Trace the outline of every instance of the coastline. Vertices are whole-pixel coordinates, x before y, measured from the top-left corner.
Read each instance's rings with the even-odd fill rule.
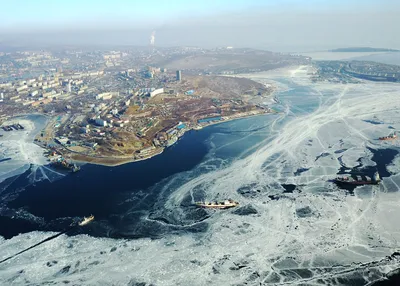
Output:
[[[110,167],[114,167],[130,163],[138,162],[146,160],[161,154],[168,148],[172,146],[166,147],[156,147],[152,153],[135,159],[133,155],[117,157],[99,156],[93,156],[82,154],[64,147],[63,148],[66,152],[71,160],[72,161],[81,165],[88,163],[94,165],[98,165]],[[187,129],[179,138],[184,136],[188,132],[192,130],[198,131],[204,128],[236,120],[257,116],[268,114],[277,114],[275,110],[268,109],[264,110],[251,111],[244,113],[240,113],[228,116],[222,116],[221,120],[198,124]],[[34,113],[32,114],[20,114],[8,119],[7,121],[13,120],[15,118],[32,115],[39,115],[46,118],[46,124],[44,127],[45,130],[52,121],[52,117],[38,113]],[[49,149],[41,144],[33,140],[32,143],[39,147],[44,151],[48,151]],[[43,130],[39,130],[36,134],[32,134],[33,138],[36,138]],[[273,98],[273,93],[271,97]]]
[[[65,146],[62,146],[63,151],[61,155],[74,163],[81,165],[88,163],[95,165],[100,165],[109,167],[113,167],[146,160],[163,153],[169,146],[152,146],[156,148],[143,154],[134,154],[119,156],[96,156],[95,154],[89,155],[72,150]],[[182,134],[177,138],[183,137],[189,130],[199,130],[211,126],[240,119],[267,114],[278,114],[278,111],[272,110],[267,106],[264,108],[262,107],[256,110],[239,113],[227,116],[221,116],[220,120],[198,123],[184,122],[188,128],[182,132]],[[271,92],[266,96],[262,98],[258,98],[253,101],[253,104],[260,105],[265,105],[268,100],[271,105],[277,103],[275,96],[280,91],[280,87],[275,85],[273,79],[271,79],[268,84],[271,84]],[[50,126],[58,116],[52,116],[36,113],[38,115],[46,116],[47,123],[43,130],[50,128]],[[257,81],[257,75],[260,73],[252,73],[248,74],[239,74],[233,77],[242,77]],[[47,146],[35,141],[33,143],[48,151],[49,149]],[[297,68],[290,67],[283,69],[279,69],[278,72],[287,72]],[[26,113],[12,117],[16,118],[20,116],[28,115]],[[40,131],[35,135],[35,139],[42,132]]]
[[[133,156],[115,157],[93,157],[86,155],[75,153],[71,157],[74,162],[83,164],[88,163],[94,165],[98,165],[110,167],[114,167],[130,163],[134,163],[146,160],[161,154],[169,147],[158,148],[153,152],[147,156],[140,158],[135,159]],[[259,112],[252,114],[235,115],[227,117],[221,117],[224,119],[217,121],[208,123],[204,125],[201,125],[201,128],[197,128],[193,127],[184,132],[184,134],[180,137],[182,137],[188,132],[192,130],[198,131],[204,128],[215,125],[242,119],[269,114],[277,114],[277,112],[273,110],[269,112]]]

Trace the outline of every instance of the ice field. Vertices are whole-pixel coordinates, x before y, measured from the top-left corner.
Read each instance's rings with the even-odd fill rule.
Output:
[[[43,155],[43,149],[33,143],[33,138],[38,131],[33,121],[23,118],[17,121],[25,127],[25,130],[12,131],[6,132],[1,129],[0,133],[4,136],[0,138],[0,159],[11,158],[11,160],[5,161],[0,163],[0,182],[2,182],[8,178],[22,173],[29,169],[30,164],[41,165],[45,164],[45,159]],[[15,121],[5,122],[4,125],[11,124]]]
[[[242,156],[218,168],[210,168],[180,185],[166,184],[163,196],[159,198],[157,216],[169,219],[156,222],[164,225],[171,221],[181,222],[182,228],[207,223],[206,232],[169,234],[159,239],[138,239],[134,240],[99,238],[82,235],[71,237],[64,235],[6,262],[0,264],[0,285],[34,285],[44,283],[51,285],[210,285],[369,285],[400,267],[400,207],[400,158],[397,154],[387,167],[390,176],[384,177],[381,184],[357,187],[352,194],[328,181],[335,177],[340,168],[350,169],[359,165],[372,168],[377,167],[372,150],[392,149],[399,152],[399,141],[380,141],[376,139],[400,128],[400,84],[366,82],[358,84],[311,83],[308,76],[309,67],[303,67],[245,75],[260,82],[276,84],[279,88],[276,95],[281,102],[281,113],[271,119],[264,140],[247,150],[243,150]],[[0,260],[39,242],[53,233],[33,232],[0,241]],[[192,218],[198,214],[187,205],[199,200],[222,200],[230,198],[240,202],[240,208],[223,211],[208,211],[203,222]],[[281,184],[295,185],[294,191],[287,192]],[[29,160],[35,163],[41,161],[38,155]],[[208,169],[201,165],[197,168]]]
[[[46,117],[39,115],[30,115],[15,118],[2,124],[5,125],[19,123],[24,127],[24,130],[15,130],[6,132],[0,128],[0,132],[3,136],[0,139],[0,160],[9,158],[12,159],[0,162],[0,183],[6,180],[6,179],[20,175],[29,170],[31,171],[27,173],[28,178],[31,183],[45,179],[54,180],[58,178],[62,175],[44,166],[48,164],[46,157],[43,154],[45,150],[34,143],[34,137],[45,127],[46,121]]]

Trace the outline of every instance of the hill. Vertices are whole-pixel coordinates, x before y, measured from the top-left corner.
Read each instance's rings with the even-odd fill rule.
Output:
[[[328,51],[333,52],[400,52],[400,50],[392,49],[380,48],[362,47],[350,47],[346,48],[341,48],[330,50]]]

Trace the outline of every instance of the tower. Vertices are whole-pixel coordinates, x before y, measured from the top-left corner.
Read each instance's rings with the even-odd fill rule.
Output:
[[[176,79],[177,81],[181,81],[182,79],[182,77],[181,70],[177,70],[176,73]]]

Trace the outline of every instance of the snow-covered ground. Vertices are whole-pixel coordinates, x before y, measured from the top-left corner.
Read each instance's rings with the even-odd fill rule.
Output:
[[[187,211],[182,202],[188,199],[194,201],[205,198],[210,200],[231,198],[240,201],[241,207],[235,210],[210,212],[208,232],[198,234],[169,235],[161,239],[117,240],[82,235],[73,237],[61,236],[10,260],[0,264],[0,284],[5,285],[19,285],[50,282],[84,285],[146,285],[134,283],[146,283],[156,285],[298,285],[365,285],[380,278],[400,265],[399,256],[387,257],[400,249],[400,228],[399,157],[387,169],[394,175],[384,179],[381,185],[360,187],[350,196],[329,182],[340,168],[339,157],[348,168],[358,165],[357,160],[362,157],[365,166],[373,166],[372,154],[367,147],[400,149],[398,141],[382,142],[375,139],[400,127],[400,85],[384,83],[342,84],[319,83],[311,85],[307,74],[308,66],[294,69],[255,74],[247,76],[265,83],[275,82],[283,92],[293,89],[292,101],[316,104],[312,112],[295,112],[291,101],[283,101],[286,110],[271,123],[269,135],[255,152],[243,159],[234,161],[230,166],[203,174],[179,187],[167,197],[159,214],[184,218]],[[52,234],[34,232],[20,235],[8,240],[0,240],[0,260],[28,247]],[[295,184],[298,188],[292,193],[284,193],[280,184]],[[308,96],[297,99],[295,89],[308,88]]]

